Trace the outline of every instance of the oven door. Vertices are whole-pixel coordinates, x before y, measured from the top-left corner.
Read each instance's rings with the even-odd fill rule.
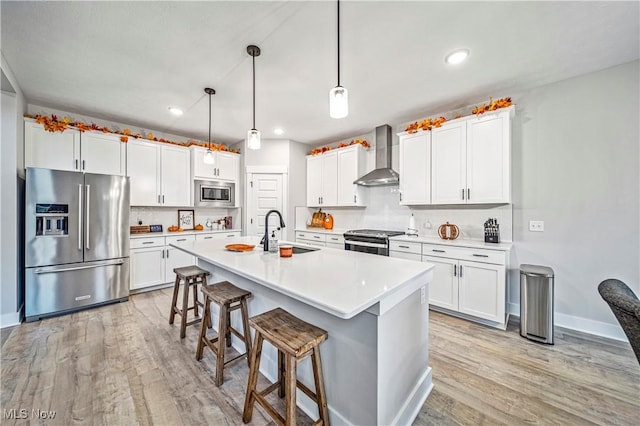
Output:
[[[387,242],[383,242],[361,241],[358,239],[345,239],[345,250],[356,251],[366,253],[387,256],[389,255],[388,244]]]

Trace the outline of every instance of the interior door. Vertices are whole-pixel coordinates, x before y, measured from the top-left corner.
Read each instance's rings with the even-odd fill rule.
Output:
[[[93,174],[84,174],[85,188],[84,206],[85,210],[84,233],[84,261],[90,261],[120,258],[128,256],[129,250],[129,177]]]
[[[247,207],[248,227],[247,235],[264,235],[266,213],[270,210],[275,209],[279,211],[284,215],[283,184],[283,174],[261,174],[255,173],[250,175]],[[279,218],[275,215],[271,215],[269,219],[270,220],[269,227],[270,232],[279,226]]]

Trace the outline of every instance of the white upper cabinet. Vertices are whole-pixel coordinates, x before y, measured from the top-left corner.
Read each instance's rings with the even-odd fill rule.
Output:
[[[361,145],[356,145],[338,150],[337,169],[337,206],[362,206],[366,205],[366,201],[364,197],[365,192],[363,191],[361,186],[352,183],[357,179],[366,173],[366,153],[364,149]]]
[[[337,152],[330,152],[320,155],[307,157],[307,206],[337,206],[337,201],[338,159]]]
[[[239,166],[239,154],[222,151],[214,151],[214,164],[205,164],[204,159],[207,148],[196,146],[190,147],[193,172],[193,178],[204,180],[219,180],[236,182],[238,180]]]
[[[127,174],[130,178],[131,196],[131,206],[166,206],[185,207],[191,205],[191,195],[192,189],[190,175],[190,157],[188,148],[151,142],[136,140],[128,142]]]
[[[367,172],[367,159],[366,150],[360,145],[353,145],[314,156],[307,156],[307,206],[312,207],[337,206],[362,206],[366,205],[365,193],[361,187],[352,183]]]
[[[466,192],[466,120],[443,124],[442,127],[432,129],[431,141],[432,157],[432,204],[465,204],[467,199]]]
[[[480,117],[471,117],[465,120],[446,123],[441,128],[434,128],[431,135],[432,155],[432,189],[431,200],[432,204],[460,204],[505,203],[511,202],[510,189],[510,115],[512,110],[493,112]]]
[[[400,204],[405,205],[412,205],[429,204],[431,201],[431,138],[430,132],[422,132],[413,134],[404,133],[399,135],[399,155],[400,193]]]
[[[119,175],[124,175],[126,167],[126,144],[121,142],[119,135],[107,133],[89,131],[82,133],[74,128],[69,128],[61,132],[49,132],[39,123],[26,119],[24,123],[25,127],[25,167],[35,167],[71,171],[77,171],[102,174]]]
[[[467,187],[469,191],[467,199],[468,203],[509,203],[511,199],[510,140],[510,116],[508,110],[495,114],[491,114],[477,118],[473,118],[467,121]]]
[[[81,163],[82,171],[92,173],[115,175],[120,175],[122,176],[126,174],[126,144],[120,140],[120,135],[100,132],[85,132],[81,134]]]

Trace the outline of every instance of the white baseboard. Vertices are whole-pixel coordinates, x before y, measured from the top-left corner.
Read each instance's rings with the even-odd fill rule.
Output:
[[[554,326],[557,326],[586,333],[622,341],[629,342],[621,327],[617,324],[611,324],[556,312],[554,314]],[[520,304],[510,303],[508,305],[509,313],[518,317],[520,316]]]
[[[8,313],[0,315],[0,328],[4,328],[13,326],[21,324],[20,323],[20,312],[16,312],[14,313]]]

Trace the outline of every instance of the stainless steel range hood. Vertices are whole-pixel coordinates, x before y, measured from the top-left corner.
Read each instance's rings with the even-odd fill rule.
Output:
[[[391,168],[392,154],[392,140],[391,127],[387,125],[376,126],[375,133],[376,163],[375,164],[376,168],[372,171],[353,182],[358,185],[369,186],[399,185],[399,174]]]

